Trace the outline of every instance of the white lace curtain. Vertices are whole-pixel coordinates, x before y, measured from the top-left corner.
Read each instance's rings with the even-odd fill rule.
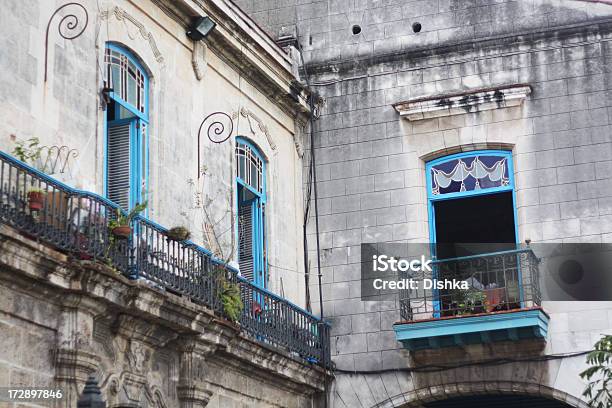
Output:
[[[434,195],[440,194],[440,188],[447,189],[451,184],[451,182],[461,182],[460,191],[466,191],[465,180],[471,176],[476,180],[474,190],[482,189],[479,181],[488,177],[491,182],[499,182],[499,185],[508,185],[508,179],[506,173],[506,158],[501,158],[490,167],[486,166],[479,157],[475,157],[470,166],[461,159],[457,159],[457,163],[453,169],[448,173],[434,167],[432,167],[432,176],[434,180],[433,191]]]

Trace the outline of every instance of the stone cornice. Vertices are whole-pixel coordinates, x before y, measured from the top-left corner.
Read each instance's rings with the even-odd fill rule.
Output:
[[[489,110],[500,108],[518,106],[524,101],[531,92],[531,87],[526,84],[516,84],[491,88],[485,88],[470,90],[465,92],[414,99],[393,104],[394,109],[403,117],[411,121],[463,114]]]
[[[214,53],[237,70],[262,93],[275,102],[288,114],[302,116],[302,122],[310,113],[307,100],[309,93],[305,88],[295,86],[297,79],[294,74],[294,62],[260,27],[232,2],[227,0],[213,0],[204,2],[200,0],[153,0],[161,9],[186,28],[195,17],[207,15],[218,24],[205,40],[210,51]]]
[[[179,342],[179,349],[190,350],[207,359],[236,371],[255,370],[272,383],[284,389],[308,389],[312,393],[322,391],[324,374],[322,369],[298,361],[283,351],[264,346],[247,337],[238,327],[218,319],[211,310],[193,303],[189,299],[168,293],[150,286],[144,281],[131,281],[102,263],[71,261],[62,253],[51,249],[19,234],[11,228],[0,224],[0,282],[7,287],[25,289],[29,295],[63,307],[67,304],[76,309],[84,305],[88,314],[96,311],[102,315],[92,317],[116,318],[111,323],[114,332],[126,338],[146,344],[150,347],[162,347],[169,343]],[[94,363],[88,362],[83,372],[94,370]]]

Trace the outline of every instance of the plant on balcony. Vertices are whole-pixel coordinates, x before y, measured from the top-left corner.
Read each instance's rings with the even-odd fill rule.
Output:
[[[40,158],[42,149],[39,145],[39,140],[37,137],[33,137],[24,141],[16,141],[12,154],[24,163],[35,164],[36,160]]]
[[[612,335],[605,335],[594,345],[594,350],[587,354],[586,362],[591,366],[579,374],[581,378],[589,381],[587,387],[583,393],[583,396],[589,398],[589,406],[596,408],[607,408],[612,407]]]
[[[108,227],[114,237],[121,239],[127,239],[132,233],[131,223],[134,217],[135,217],[141,212],[145,210],[147,206],[146,200],[144,203],[135,205],[133,209],[126,215],[118,208],[117,211],[117,219],[109,221]]]
[[[172,228],[168,230],[166,234],[169,239],[175,241],[184,241],[190,239],[191,235],[191,232],[186,228],[182,226],[178,226]]]
[[[238,322],[242,313],[244,306],[241,297],[239,284],[230,282],[225,279],[221,284],[221,293],[220,298],[223,306],[223,310],[228,319],[234,322]]]
[[[36,188],[31,188],[27,194],[29,210],[34,211],[41,211],[44,206],[46,194],[44,190]]]
[[[482,290],[471,289],[466,291],[462,291],[462,297],[458,305],[458,313],[459,315],[484,313],[485,311],[486,295]]]

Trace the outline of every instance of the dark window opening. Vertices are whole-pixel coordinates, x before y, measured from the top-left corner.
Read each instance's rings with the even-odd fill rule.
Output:
[[[505,192],[471,197],[436,201],[434,205],[436,242],[436,254],[438,259],[450,258],[506,250],[515,248],[516,240],[513,197],[511,192]],[[462,245],[464,244],[485,244],[483,245]]]
[[[569,405],[555,400],[539,397],[535,397],[519,395],[483,395],[477,396],[460,397],[437,401],[424,404],[425,408],[463,408],[467,407],[472,408],[521,408],[525,407],[536,408],[569,408]]]

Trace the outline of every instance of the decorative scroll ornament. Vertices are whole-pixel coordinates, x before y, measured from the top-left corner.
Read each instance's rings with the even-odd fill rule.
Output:
[[[146,29],[144,25],[124,10],[117,6],[112,9],[112,14],[107,11],[100,12],[100,16],[101,20],[109,19],[110,15],[114,15],[118,21],[123,21],[127,20],[137,27],[140,34],[143,39],[147,41],[153,53],[155,58],[158,63],[163,64],[164,62],[164,58],[161,54],[158,48],[155,40],[152,33]]]
[[[198,132],[198,146],[197,144],[198,152],[198,180],[201,176],[201,163],[200,159],[201,149],[201,134],[203,129],[206,129],[207,138],[214,143],[220,144],[228,140],[233,132],[233,119],[227,113],[221,112],[214,112],[205,117],[200,126]]]
[[[462,159],[456,159],[457,163],[451,171],[447,173],[440,169],[436,166],[431,168],[432,178],[433,182],[432,191],[434,195],[449,193],[455,191],[441,191],[441,189],[448,189],[452,182],[461,182],[459,191],[462,192],[502,186],[506,186],[510,183],[507,173],[507,158],[501,158],[490,166],[485,165],[482,161],[480,157],[475,157],[470,166]],[[466,182],[470,177],[475,180],[473,186],[466,188]]]
[[[80,36],[86,28],[88,24],[88,14],[86,8],[79,3],[71,2],[63,5],[56,9],[49,19],[46,29],[45,42],[44,82],[47,82],[48,72],[47,66],[48,64],[48,48],[49,32],[51,24],[55,16],[62,10],[70,7],[76,10],[81,9],[84,14],[84,22],[79,29],[80,23],[78,15],[72,12],[62,17],[58,24],[58,32],[61,37],[67,40],[72,40]]]
[[[227,114],[223,112],[214,112],[206,117],[201,124],[198,133],[198,140],[200,139],[200,135],[203,128],[206,127],[206,132],[209,139],[214,143],[222,143],[229,139],[233,130],[233,122],[231,117]]]
[[[42,146],[40,149],[40,166],[39,170],[47,174],[63,174],[69,166],[69,162],[71,158],[73,159],[79,156],[77,149],[71,149],[67,146],[58,146],[54,145],[52,146]]]

